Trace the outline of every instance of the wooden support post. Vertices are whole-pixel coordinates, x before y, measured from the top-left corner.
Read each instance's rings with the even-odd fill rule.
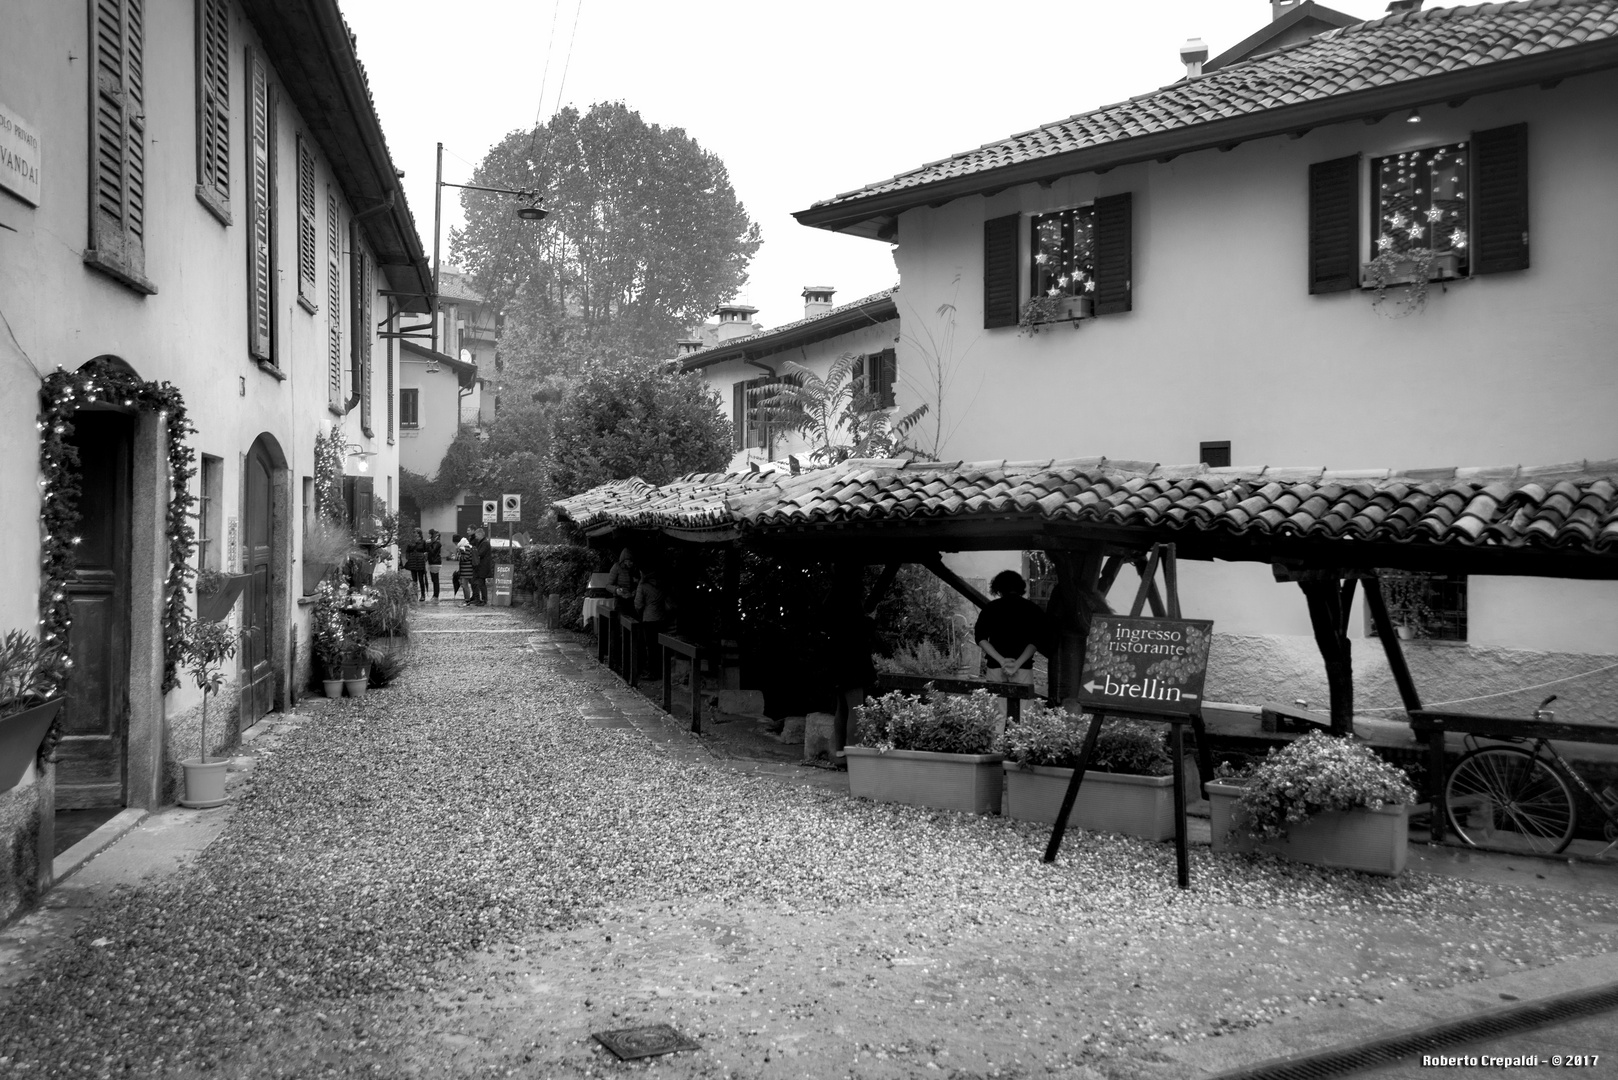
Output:
[[[863,564],[856,562],[840,562],[835,565],[831,604],[835,613],[834,624],[842,640],[840,652],[844,658],[838,665],[832,746],[833,754],[846,747],[852,710],[864,697],[865,690],[860,673],[856,669],[856,662],[863,660],[859,667],[868,669],[870,662],[868,652],[862,658],[858,652],[868,647],[862,591]]]
[[[1379,576],[1367,579],[1365,589],[1367,604],[1403,704],[1413,723],[1423,706],[1387,608]],[[1430,821],[1430,840],[1441,843],[1446,837],[1447,823],[1443,810],[1443,784],[1447,768],[1444,731],[1440,729],[1417,730],[1418,739],[1425,737],[1428,743],[1428,760],[1427,793]]]
[[[1176,858],[1178,887],[1185,889],[1190,886],[1184,771],[1183,724],[1174,721],[1171,725],[1171,754],[1173,759],[1174,811],[1176,826]],[[1173,579],[1169,578],[1169,590],[1172,598],[1175,592]]]
[[[1071,812],[1088,766],[1092,760],[1100,729],[1105,715],[1098,710],[1094,712],[1081,751],[1079,760],[1074,770],[1057,816],[1043,859],[1045,863],[1054,862],[1060,848]]]
[[[1096,590],[1100,597],[1105,598],[1110,591],[1125,562],[1124,556],[1115,554],[1107,558],[1098,579]]]
[[[934,555],[923,561],[923,565],[937,577],[970,601],[980,609],[987,606],[989,599],[945,565],[940,556]]]
[[[1100,599],[1099,580],[1103,573],[1103,559],[1099,546],[1077,549],[1058,549],[1048,552],[1057,573],[1057,583],[1047,610],[1047,617],[1054,633],[1053,653],[1050,657],[1048,695],[1052,703],[1059,703],[1077,695],[1091,617]]]

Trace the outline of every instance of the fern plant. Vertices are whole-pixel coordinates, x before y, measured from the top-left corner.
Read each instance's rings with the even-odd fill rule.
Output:
[[[762,422],[797,432],[810,442],[809,460],[818,466],[830,465],[853,458],[894,457],[906,450],[906,437],[929,410],[925,403],[902,417],[895,417],[895,410],[881,407],[877,394],[868,387],[866,374],[854,375],[854,366],[861,357],[847,352],[834,361],[824,379],[802,364],[787,360],[781,374],[748,392],[750,405],[755,408]]]

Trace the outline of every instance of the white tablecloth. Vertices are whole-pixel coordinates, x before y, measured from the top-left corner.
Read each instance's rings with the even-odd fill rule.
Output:
[[[588,630],[593,630],[595,623],[595,619],[598,614],[609,614],[613,610],[614,600],[610,598],[587,598],[582,601],[582,626]]]

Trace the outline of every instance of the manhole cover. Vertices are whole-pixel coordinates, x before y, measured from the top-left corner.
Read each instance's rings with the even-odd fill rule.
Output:
[[[622,1060],[630,1060],[672,1053],[678,1051],[700,1049],[700,1044],[682,1035],[670,1025],[661,1024],[649,1026],[597,1033],[591,1036]]]

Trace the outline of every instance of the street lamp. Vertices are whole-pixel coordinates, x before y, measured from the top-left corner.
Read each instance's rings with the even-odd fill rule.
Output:
[[[539,222],[549,215],[539,204],[541,197],[537,191],[464,184],[447,183],[442,180],[443,143],[439,141],[436,145],[437,154],[435,184],[434,244],[433,253],[433,280],[431,348],[434,353],[438,353],[438,324],[441,212],[441,194],[444,187],[519,196],[525,202],[515,213],[522,221]]]

